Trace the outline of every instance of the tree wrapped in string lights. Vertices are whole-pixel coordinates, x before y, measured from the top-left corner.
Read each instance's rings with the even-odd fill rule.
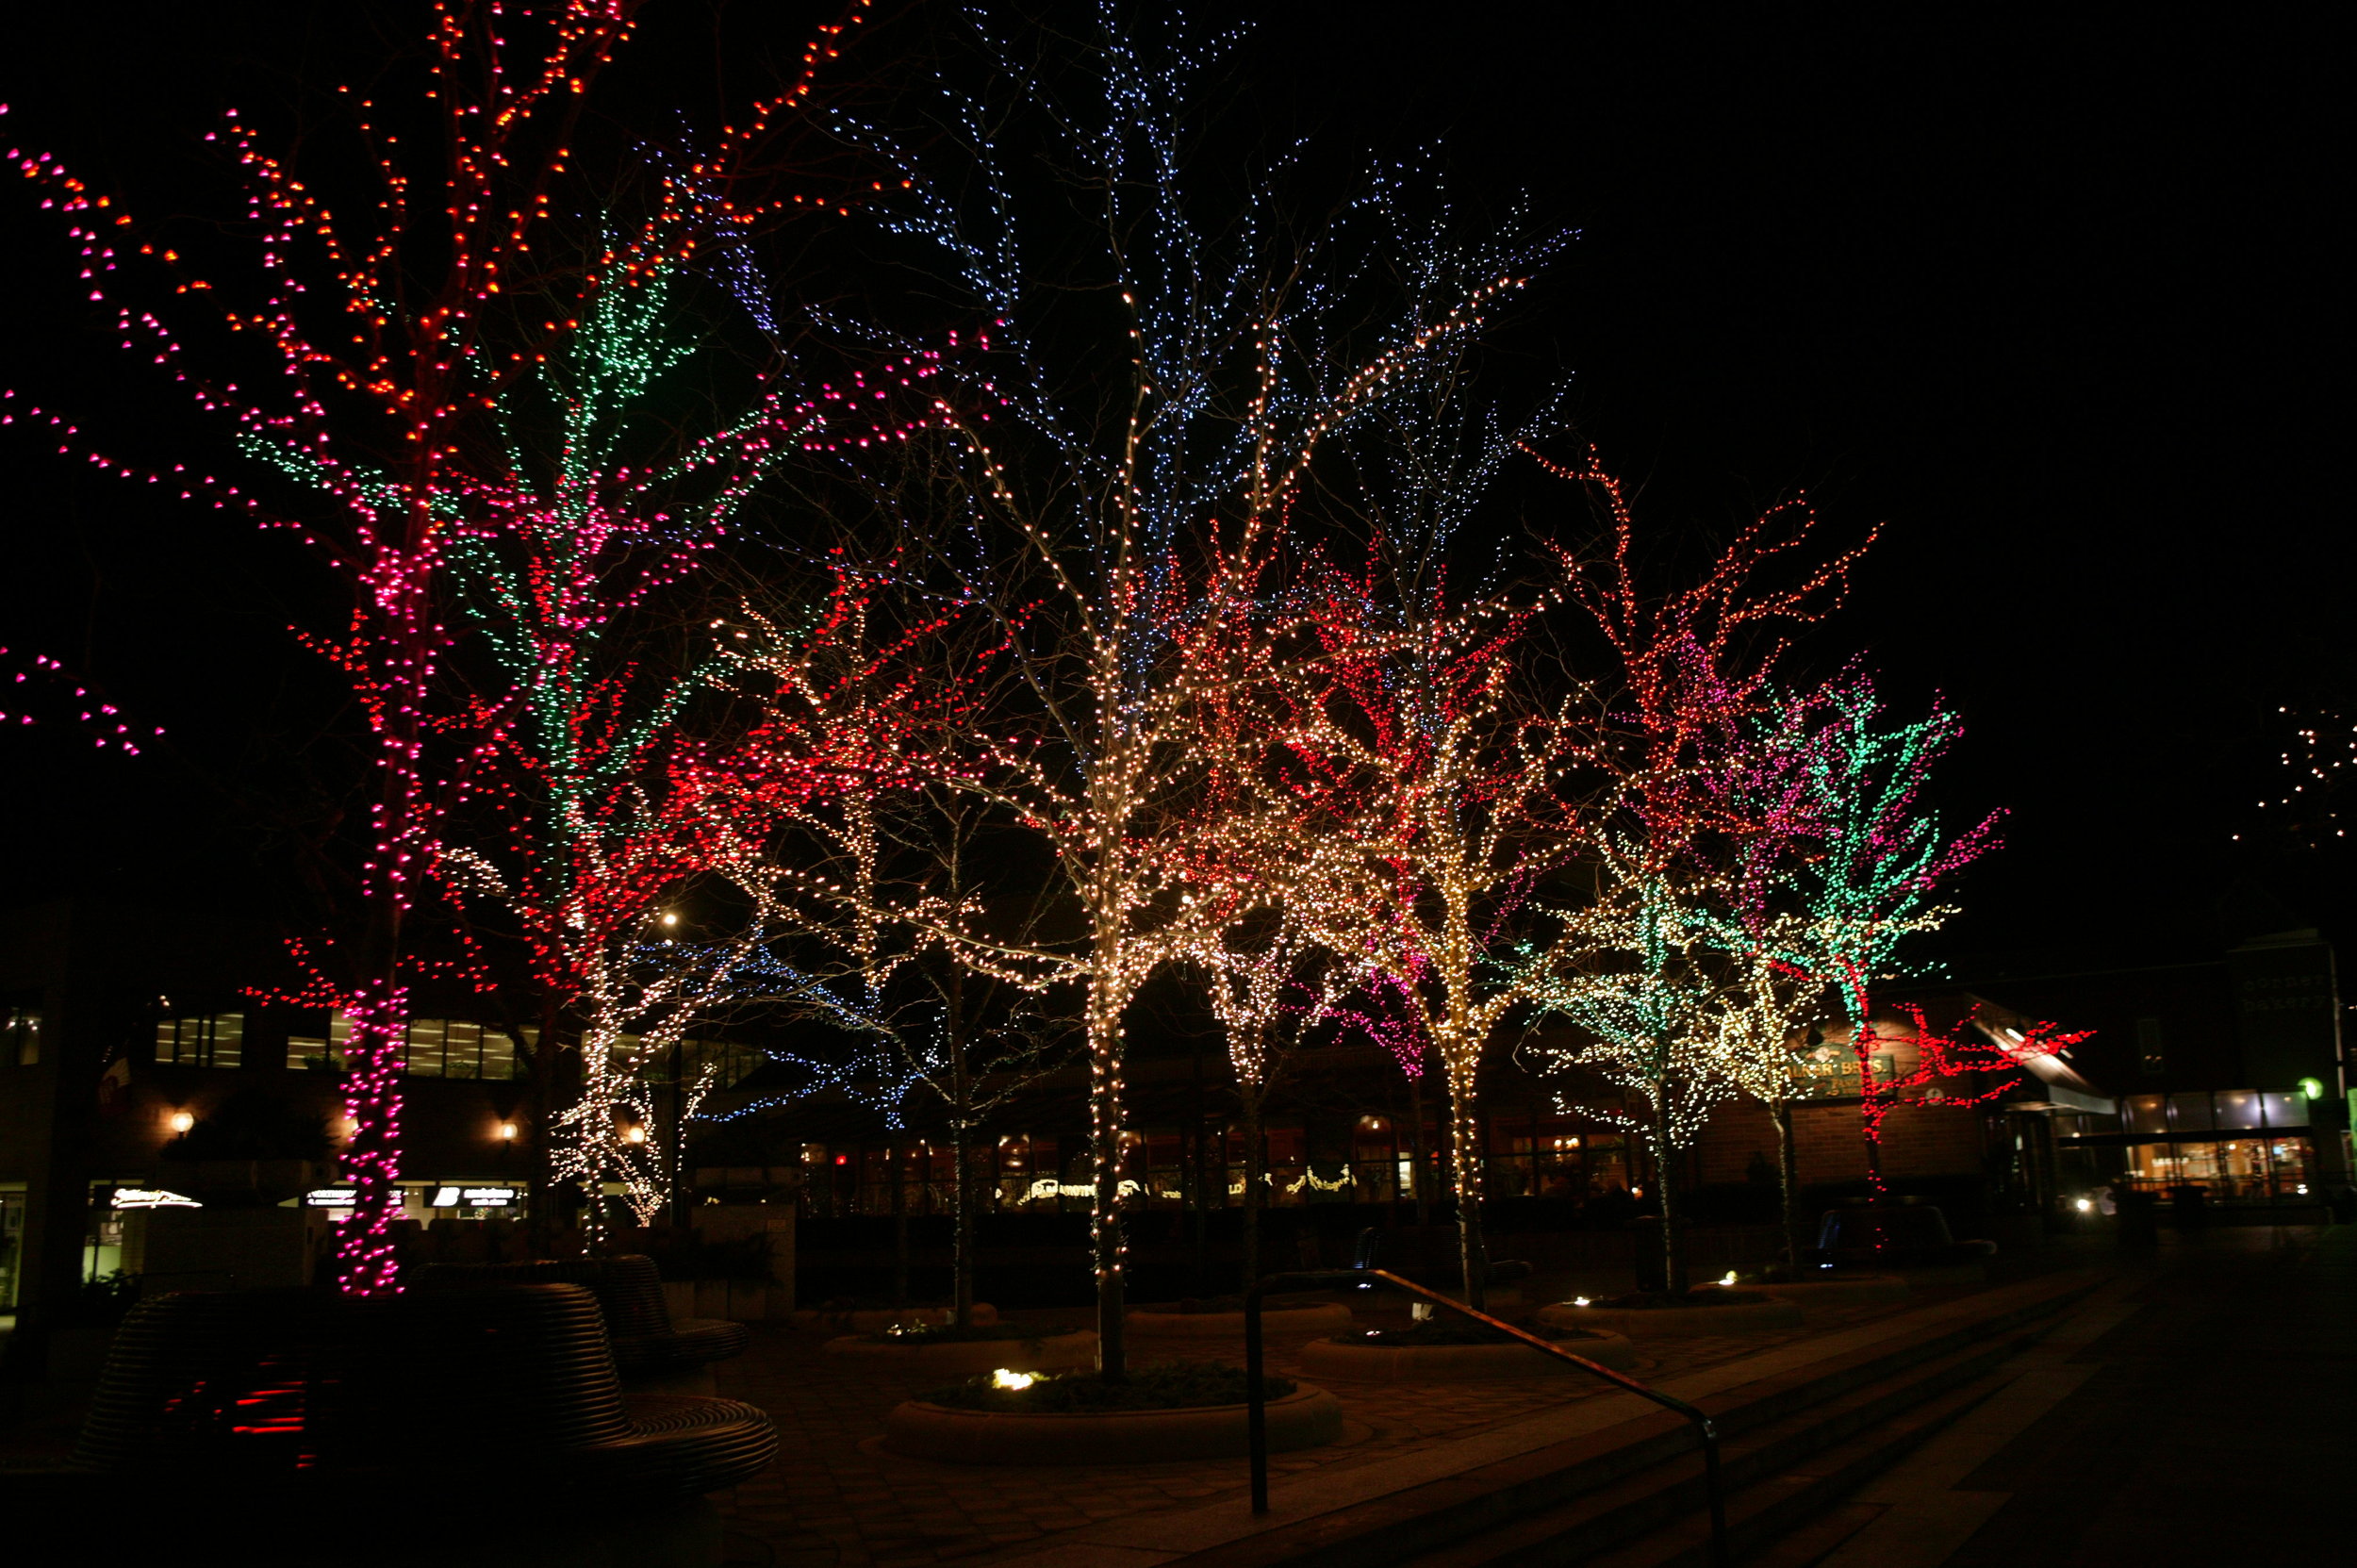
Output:
[[[1265,1118],[1270,1093],[1281,1081],[1307,1031],[1330,1018],[1335,991],[1344,972],[1298,928],[1285,923],[1281,906],[1261,912],[1264,932],[1241,931],[1234,940],[1209,942],[1196,957],[1211,1009],[1221,1027],[1235,1084],[1244,1157],[1243,1204],[1241,1288],[1247,1289],[1260,1279],[1260,1217],[1267,1197]]]
[[[1532,610],[1489,602],[1463,608],[1384,600],[1383,579],[1328,577],[1313,624],[1318,651],[1283,672],[1293,707],[1271,735],[1269,765],[1289,807],[1286,828],[1259,841],[1298,919],[1398,1010],[1391,1027],[1437,1054],[1449,1090],[1451,1159],[1465,1288],[1476,1307],[1486,1298],[1477,1078],[1501,1026],[1536,1000],[1542,965],[1510,961],[1520,943],[1549,952],[1574,933],[1563,924],[1533,930],[1531,894],[1568,867],[1591,829],[1579,785],[1591,763],[1591,725],[1575,694],[1546,707],[1534,701],[1519,657]]]
[[[47,723],[69,723],[89,736],[94,750],[113,750],[125,756],[136,756],[165,733],[162,728],[137,723],[83,677],[71,673],[62,662],[41,652],[26,653],[0,646],[0,672],[13,675],[0,704],[0,733]]]
[[[1248,866],[1182,851],[1182,826],[1206,767],[1190,718],[1188,664],[1170,628],[1222,614],[1257,629],[1286,618],[1259,595],[1311,466],[1329,438],[1428,384],[1525,279],[1526,256],[1507,247],[1402,272],[1446,276],[1431,293],[1378,315],[1366,296],[1383,275],[1338,232],[1297,242],[1265,187],[1210,224],[1190,208],[1191,81],[1219,52],[1175,19],[1136,35],[1105,5],[1087,37],[982,50],[979,88],[947,94],[931,141],[968,155],[960,168],[937,169],[882,129],[838,122],[848,139],[898,164],[885,191],[890,259],[970,300],[975,319],[930,388],[946,433],[924,442],[841,452],[847,468],[901,518],[906,592],[968,605],[1002,647],[996,687],[939,775],[1033,838],[1072,912],[1070,941],[1038,944],[939,905],[907,911],[970,968],[1023,988],[1075,987],[1089,1065],[1092,1219],[1102,1371],[1125,1371],[1122,1164],[1126,1125],[1124,1014],[1149,976],[1200,949],[1261,897]],[[831,314],[820,324],[864,352],[918,352],[882,305],[863,323]],[[887,471],[901,454],[933,466],[916,487]],[[1258,639],[1226,652],[1223,670],[1254,661]]]
[[[731,869],[749,883],[772,917],[762,985],[747,991],[825,1028],[824,1036],[766,1053],[804,1075],[803,1087],[791,1096],[765,1095],[727,1114],[733,1119],[830,1089],[881,1113],[892,1136],[896,1306],[905,1305],[909,1246],[905,1176],[909,1140],[946,1121],[952,1166],[952,1311],[956,1327],[971,1327],[981,1188],[976,1169],[981,1136],[994,1113],[1070,1063],[1075,1042],[1064,1021],[1047,1015],[1038,995],[969,970],[931,932],[935,919],[972,917],[985,854],[976,838],[989,816],[969,794],[915,777],[877,773],[869,789],[844,794],[827,821],[798,821],[795,851]],[[927,706],[917,693],[903,691],[891,705],[905,714]],[[877,917],[889,907],[928,912],[915,919],[890,922]],[[921,738],[912,745],[903,732],[900,750],[937,750]],[[1030,940],[1026,921],[1007,928]]]
[[[441,784],[453,761],[439,743],[440,683],[451,635],[441,618],[450,538],[475,498],[487,452],[499,467],[498,410],[507,388],[543,365],[605,285],[684,264],[717,234],[738,233],[759,214],[734,202],[731,177],[811,96],[807,78],[757,104],[704,149],[701,179],[662,184],[645,227],[620,237],[585,274],[549,270],[534,245],[569,214],[555,205],[584,130],[581,109],[596,77],[635,30],[635,0],[581,0],[506,6],[460,0],[435,8],[416,98],[338,92],[359,157],[354,168],[334,167],[312,138],[301,169],[235,110],[208,140],[223,143],[239,169],[258,267],[218,269],[197,253],[206,239],[173,243],[144,230],[45,153],[21,161],[26,176],[45,182],[83,251],[91,299],[112,307],[124,347],[148,354],[208,413],[227,421],[241,453],[327,501],[278,506],[184,464],[152,476],[265,524],[293,530],[348,580],[354,602],[346,630],[314,644],[348,674],[371,727],[378,778],[348,932],[294,945],[312,980],[305,998],[345,1014],[349,1138],[340,1160],[356,1203],[338,1241],[338,1285],[359,1295],[398,1288],[388,1226],[397,1213],[401,1110],[414,948],[405,928],[436,863]],[[161,264],[185,305],[206,305],[222,336],[204,341],[130,300],[119,270],[133,253]],[[865,2],[857,0],[813,49],[830,52]]]
[[[1880,1162],[1883,1124],[1893,1112],[1907,1106],[1970,1107],[1997,1099],[2019,1081],[2021,1069],[2039,1058],[2063,1055],[2094,1032],[2065,1031],[2052,1021],[2033,1021],[2027,1029],[1984,1022],[1977,1009],[1949,1028],[1937,1027],[1919,1004],[1904,1003],[1877,1010],[1883,1014],[1851,1035],[1852,1049],[1886,1060],[1891,1065],[1881,1071],[1863,1065],[1860,1108],[1872,1196],[1879,1200],[1887,1191]]]
[[[748,864],[783,822],[865,772],[873,711],[855,681],[820,689],[809,677],[824,665],[839,684],[867,624],[863,586],[838,574],[791,634],[760,616],[680,623],[718,599],[701,571],[765,477],[809,442],[878,430],[859,413],[795,395],[779,365],[757,376],[733,417],[691,438],[647,405],[665,376],[697,355],[680,321],[676,268],[610,281],[540,375],[502,401],[513,466],[479,476],[449,537],[449,577],[497,671],[467,708],[479,740],[460,788],[505,827],[497,844],[463,845],[446,826],[439,866],[462,888],[497,897],[526,941],[542,997],[536,1084],[552,1084],[562,1023],[578,1030],[582,1085],[570,1106],[549,1108],[556,1168],[585,1186],[596,1237],[602,1182],[618,1180],[643,1225],[668,1202],[669,1164],[656,1145],[644,1079],[767,935],[757,908],[731,910],[734,932],[698,933],[650,926],[665,906],[724,866]],[[759,635],[775,661],[750,695],[736,689],[746,640]],[[552,431],[546,466],[533,464],[535,429]],[[761,775],[745,788],[720,785],[732,768]]]
[[[1779,956],[1829,983],[1859,1070],[1870,1180],[1878,1192],[1882,1186],[1878,1129],[1887,1107],[1929,1081],[1883,1081],[1875,1065],[1881,1041],[1871,995],[1876,982],[1900,974],[1902,949],[1911,937],[1938,928],[1954,909],[1935,900],[1944,880],[1991,848],[2002,813],[1994,813],[1951,839],[1924,797],[1932,769],[1961,732],[1955,716],[1937,705],[1920,721],[1891,720],[1867,675],[1852,669],[1802,702],[1814,735],[1803,749],[1802,779],[1812,840],[1807,854],[1792,857],[1777,876],[1785,904],[1800,917],[1784,928],[1788,940]],[[1933,1076],[1945,1049],[1934,1036]]]
[[[767,1048],[767,1055],[804,1075],[799,1093],[761,1097],[726,1114],[733,1120],[816,1092],[836,1091],[881,1113],[897,1140],[913,1134],[910,1117],[947,1116],[954,1161],[956,1323],[970,1324],[975,1243],[974,1140],[990,1113],[1064,1061],[1067,1034],[1041,1017],[1034,995],[959,962],[940,932],[975,916],[983,881],[977,836],[990,819],[986,802],[944,776],[958,767],[959,740],[977,709],[995,652],[961,610],[886,593],[887,576],[856,573],[835,557],[843,627],[827,636],[789,636],[782,613],[745,609],[746,629],[729,655],[736,689],[754,697],[765,720],[748,736],[735,792],[762,795],[808,771],[820,716],[829,716],[838,742],[826,751],[830,788],[805,795],[778,820],[760,855],[733,859],[718,868],[761,928],[760,958],[739,967],[742,999],[823,1026],[822,1044]],[[903,1147],[895,1148],[896,1296],[904,1293],[907,1247]],[[1011,928],[1029,942],[1028,923]]]
[[[1599,1070],[1647,1101],[1669,1291],[1682,1296],[1689,1286],[1679,1205],[1678,1164],[1713,1105],[1774,1074],[1776,1050],[1758,1038],[1754,1008],[1775,995],[1755,954],[1763,900],[1775,873],[1825,830],[1819,801],[1795,772],[1815,751],[1761,720],[1779,700],[1770,681],[1794,624],[1819,619],[1841,601],[1852,566],[1872,539],[1778,580],[1773,568],[1805,549],[1817,519],[1800,501],[1770,510],[1738,532],[1688,585],[1663,595],[1647,592],[1636,560],[1636,523],[1622,487],[1591,453],[1581,468],[1541,461],[1599,500],[1611,531],[1608,564],[1574,579],[1574,592],[1610,650],[1619,682],[1601,751],[1615,774],[1610,808],[1592,837],[1593,883],[1586,902],[1560,912],[1574,937],[1522,960],[1541,1010],[1564,1017],[1584,1037],[1541,1053]]]

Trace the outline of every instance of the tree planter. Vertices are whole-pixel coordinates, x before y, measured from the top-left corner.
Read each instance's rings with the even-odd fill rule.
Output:
[[[1092,1329],[1029,1339],[899,1343],[874,1340],[856,1335],[832,1339],[822,1347],[825,1353],[882,1371],[917,1373],[948,1378],[985,1373],[1000,1368],[1028,1372],[1057,1372],[1095,1366],[1097,1354],[1097,1335]]]
[[[1242,1311],[1197,1312],[1163,1312],[1133,1309],[1126,1314],[1127,1325],[1133,1333],[1189,1339],[1242,1338],[1244,1332],[1244,1314]],[[1307,1307],[1265,1310],[1261,1316],[1265,1334],[1334,1332],[1349,1329],[1353,1318],[1349,1307],[1334,1302]]]
[[[1345,1339],[1319,1339],[1304,1347],[1301,1365],[1307,1374],[1327,1378],[1387,1382],[1450,1382],[1490,1379],[1590,1376],[1581,1369],[1520,1344],[1442,1345],[1386,1345]],[[1633,1342],[1621,1333],[1599,1332],[1559,1341],[1562,1349],[1611,1369],[1625,1370],[1638,1359]]]
[[[1030,1414],[959,1410],[911,1400],[896,1407],[887,1416],[885,1444],[895,1454],[958,1463],[1051,1466],[1141,1463],[1178,1460],[1243,1458],[1247,1452],[1247,1406],[1241,1404],[1175,1410]],[[1341,1434],[1341,1406],[1330,1393],[1306,1385],[1266,1406],[1266,1431],[1270,1452],[1298,1450],[1335,1442]]]
[[[1918,1285],[1973,1284],[1986,1282],[1991,1278],[1990,1261],[1984,1257],[1956,1262],[1913,1265],[1897,1265],[1904,1279]]]
[[[1737,1288],[1764,1289],[1801,1307],[1889,1303],[1906,1301],[1911,1296],[1907,1279],[1887,1274],[1829,1275],[1794,1281],[1779,1281],[1762,1286],[1740,1286]]]
[[[1579,1307],[1568,1302],[1540,1308],[1535,1315],[1540,1323],[1552,1327],[1611,1330],[1640,1340],[1651,1337],[1680,1337],[1772,1331],[1801,1326],[1801,1309],[1790,1299],[1774,1296],[1754,1303],[1689,1307]]]

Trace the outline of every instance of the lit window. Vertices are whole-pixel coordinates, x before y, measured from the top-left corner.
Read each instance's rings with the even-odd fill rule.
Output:
[[[2229,1090],[2217,1093],[2217,1127],[2222,1130],[2240,1131],[2253,1131],[2261,1127],[2261,1112],[2258,1093],[2247,1090]]]
[[[445,1069],[445,1031],[452,1026],[439,1019],[412,1019],[408,1031],[406,1062],[408,1073],[415,1076],[443,1076]],[[453,1071],[450,1076],[467,1076]]]
[[[486,1070],[485,1058],[489,1033],[481,1023],[451,1019],[446,1025],[447,1077],[471,1080],[490,1076]]]
[[[2307,1097],[2302,1092],[2295,1091],[2288,1093],[2266,1092],[2260,1096],[2266,1126],[2271,1129],[2293,1128],[2306,1128],[2310,1123],[2310,1108]]]
[[[236,1068],[241,1065],[242,1016],[239,1013],[159,1019],[157,1027],[156,1058],[158,1064],[216,1068]]]
[[[350,1035],[350,1019],[338,1011],[326,1018],[324,1034],[311,1032],[290,1033],[288,1045],[289,1064],[310,1070],[343,1071],[345,1048]],[[308,1028],[316,1030],[321,1026],[314,1020]]]
[[[0,1011],[0,1065],[33,1066],[40,1063],[41,1013],[36,1005],[8,1005]]]

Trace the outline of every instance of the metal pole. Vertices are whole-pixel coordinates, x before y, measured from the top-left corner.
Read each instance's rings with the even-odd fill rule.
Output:
[[[1706,1491],[1711,1527],[1710,1557],[1711,1568],[1729,1568],[1723,1493],[1720,1465],[1720,1445],[1714,1424],[1705,1419],[1700,1425]]]
[[[1247,1291],[1244,1303],[1246,1355],[1248,1446],[1251,1484],[1251,1512],[1257,1516],[1269,1512],[1267,1461],[1267,1446],[1261,1310],[1265,1281],[1257,1282]]]

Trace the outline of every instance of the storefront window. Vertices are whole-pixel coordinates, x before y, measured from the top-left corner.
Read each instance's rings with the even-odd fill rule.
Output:
[[[1395,1129],[1387,1117],[1362,1116],[1353,1131],[1353,1162],[1360,1200],[1380,1202],[1393,1201],[1400,1194],[1396,1174]]]
[[[2155,1094],[2126,1097],[2124,1103],[2127,1131],[2133,1133],[2159,1134],[2167,1131],[2166,1102],[2163,1097]]]
[[[2266,1146],[2272,1175],[2274,1196],[2280,1198],[2296,1199],[2310,1197],[2313,1191],[2311,1180],[2311,1147],[2306,1137],[2276,1137],[2268,1140]]]
[[[0,1190],[0,1312],[13,1312],[17,1306],[23,1233],[26,1208],[26,1193],[21,1185],[8,1190]]]
[[[2309,1102],[2304,1095],[2297,1092],[2285,1094],[2269,1092],[2260,1096],[2264,1111],[2266,1126],[2269,1129],[2305,1128],[2310,1125]]]
[[[13,1001],[0,1007],[0,1065],[33,1066],[40,1063],[41,1014],[37,1003],[29,999],[21,1003]]]
[[[2223,1136],[2216,1139],[2131,1146],[2125,1176],[2136,1185],[2162,1192],[2180,1187],[2197,1188],[2211,1202],[2264,1202],[2273,1198],[2296,1199],[2308,1196],[2311,1151],[2305,1137]]]
[[[2178,1093],[2170,1097],[2170,1114],[2173,1125],[2172,1130],[2180,1132],[2210,1131],[2214,1125],[2211,1098],[2206,1092]]]
[[[2217,1103],[2217,1127],[2222,1130],[2255,1130],[2261,1126],[2259,1095],[2252,1090],[2220,1091],[2216,1097]]]

